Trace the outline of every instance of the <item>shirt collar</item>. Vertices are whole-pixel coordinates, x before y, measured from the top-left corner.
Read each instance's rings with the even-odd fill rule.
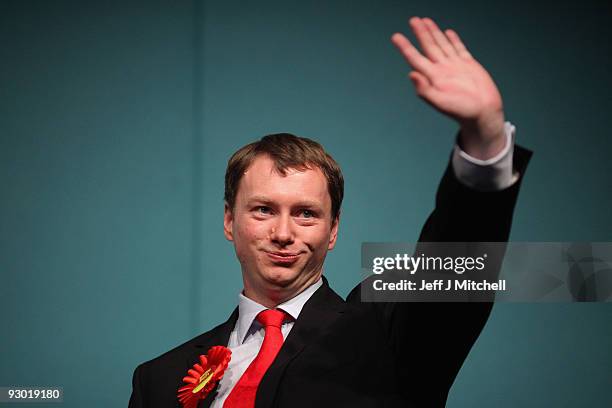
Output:
[[[266,310],[266,307],[244,296],[242,292],[239,295],[238,310],[239,308],[239,316],[236,323],[238,339],[241,345],[243,343],[250,329],[254,323],[257,315],[262,311]],[[322,278],[319,278],[316,282],[294,297],[277,306],[277,308],[281,309],[291,316],[296,321],[304,305],[319,287],[322,286]]]

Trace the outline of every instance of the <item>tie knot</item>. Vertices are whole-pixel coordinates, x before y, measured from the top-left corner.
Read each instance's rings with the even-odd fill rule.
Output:
[[[256,319],[262,326],[267,327],[272,326],[280,328],[284,320],[287,315],[284,311],[277,309],[269,309],[261,312],[257,315]]]

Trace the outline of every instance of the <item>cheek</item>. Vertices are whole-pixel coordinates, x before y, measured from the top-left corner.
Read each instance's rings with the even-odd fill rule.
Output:
[[[247,222],[241,222],[242,228],[237,228],[234,232],[234,241],[237,249],[242,253],[243,253],[253,247],[258,248],[262,242],[269,238],[269,233],[266,233],[265,227],[259,223],[254,224]]]
[[[315,229],[307,230],[304,235],[304,242],[309,246],[311,250],[316,251],[320,251],[324,248],[326,250],[329,242],[330,236],[330,232],[328,227],[324,226]]]

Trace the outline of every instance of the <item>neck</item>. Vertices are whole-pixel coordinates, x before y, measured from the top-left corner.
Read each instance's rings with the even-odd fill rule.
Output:
[[[298,295],[318,281],[322,274],[321,271],[299,285],[295,286],[283,287],[272,285],[261,288],[258,287],[255,291],[255,286],[247,284],[246,279],[244,282],[244,287],[243,294],[248,298],[270,309],[272,309]]]

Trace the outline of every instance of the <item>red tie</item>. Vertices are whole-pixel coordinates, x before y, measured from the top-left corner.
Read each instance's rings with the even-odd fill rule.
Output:
[[[285,312],[281,310],[270,310],[261,311],[255,319],[265,327],[265,336],[259,352],[232,390],[226,399],[223,406],[225,408],[253,408],[255,404],[255,398],[258,386],[265,373],[277,355],[283,343],[283,338],[281,330],[281,326],[286,316]]]

